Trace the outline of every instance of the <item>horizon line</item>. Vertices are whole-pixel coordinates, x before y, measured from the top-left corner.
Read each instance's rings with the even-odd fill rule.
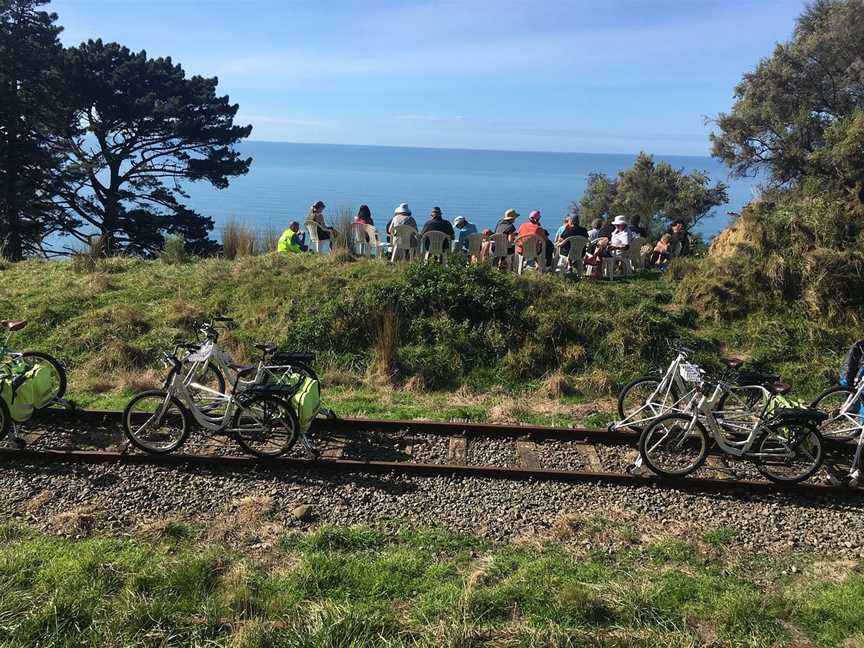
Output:
[[[418,149],[425,150],[448,151],[490,152],[513,153],[534,153],[560,155],[577,155],[608,156],[612,155],[637,157],[639,153],[610,153],[583,151],[559,151],[547,150],[468,148],[437,146],[423,146],[372,144],[358,144],[327,142],[305,142],[286,140],[272,140],[247,138],[245,142],[251,142],[269,144],[292,144],[310,146],[334,146],[376,148]],[[640,153],[645,153],[656,157],[669,158],[688,158],[715,159],[712,155],[672,154],[650,152],[643,149]]]

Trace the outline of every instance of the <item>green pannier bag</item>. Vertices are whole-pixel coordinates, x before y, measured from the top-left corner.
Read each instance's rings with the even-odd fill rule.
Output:
[[[9,363],[0,367],[0,395],[8,407],[12,420],[19,424],[31,419],[34,411],[43,407],[50,403],[57,395],[59,386],[56,374],[50,366],[37,365],[25,371],[22,365]]]
[[[292,396],[291,401],[295,408],[299,420],[301,432],[305,434],[310,429],[312,422],[318,414],[321,408],[320,387],[319,381],[313,379],[309,377],[304,377],[298,389]],[[295,380],[300,378],[297,375]]]

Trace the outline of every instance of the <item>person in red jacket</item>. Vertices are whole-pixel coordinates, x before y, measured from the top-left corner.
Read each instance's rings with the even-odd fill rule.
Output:
[[[546,260],[546,268],[551,267],[553,254],[553,245],[549,238],[549,233],[540,225],[541,215],[540,210],[535,210],[530,213],[528,222],[522,224],[517,231],[517,237],[536,235],[542,239],[543,250]],[[522,247],[521,244],[517,246],[517,252],[522,253]]]

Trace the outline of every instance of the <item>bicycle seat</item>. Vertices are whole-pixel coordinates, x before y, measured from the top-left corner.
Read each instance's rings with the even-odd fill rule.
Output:
[[[296,362],[311,363],[315,361],[315,354],[310,352],[289,352],[283,351],[274,354],[272,360],[276,362],[282,362],[289,364]]]
[[[258,349],[267,354],[275,353],[278,349],[277,345],[271,342],[264,343],[257,343],[253,346]]]
[[[17,331],[23,329],[27,325],[28,321],[26,320],[2,320],[0,323],[9,331]]]
[[[254,370],[257,370],[258,364],[246,365],[241,365],[233,362],[228,365],[230,369],[234,370],[237,374],[241,376],[245,375]]]
[[[791,385],[779,381],[771,384],[765,387],[769,390],[768,391],[775,395],[784,395],[788,393],[791,389]]]

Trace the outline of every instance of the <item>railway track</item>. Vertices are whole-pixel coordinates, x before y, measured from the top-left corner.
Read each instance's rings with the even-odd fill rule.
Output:
[[[716,456],[709,457],[709,465],[713,464],[722,474],[720,478],[692,477],[678,479],[658,478],[654,475],[605,470],[597,454],[597,446],[617,446],[627,448],[633,458],[639,435],[631,432],[586,428],[560,428],[544,426],[510,426],[476,423],[351,419],[317,420],[312,432],[321,439],[348,438],[368,430],[384,435],[409,433],[450,438],[448,461],[435,463],[352,458],[343,458],[338,443],[319,459],[294,456],[265,460],[243,455],[183,453],[156,455],[134,452],[115,434],[115,442],[99,449],[83,449],[69,446],[53,447],[41,443],[34,447],[0,449],[0,459],[12,461],[102,463],[163,465],[220,466],[230,470],[290,470],[303,469],[329,472],[394,474],[424,476],[445,475],[499,479],[574,483],[595,482],[691,491],[752,493],[783,492],[815,495],[840,493],[862,495],[863,491],[810,482],[802,484],[776,484],[759,479],[741,478]],[[472,438],[513,440],[521,466],[477,465],[465,462],[465,443]],[[83,410],[43,410],[34,421],[61,427],[75,423],[80,425],[119,427],[122,412]],[[553,469],[541,467],[535,453],[537,446],[548,440],[572,442],[573,451],[581,455],[585,469]]]

